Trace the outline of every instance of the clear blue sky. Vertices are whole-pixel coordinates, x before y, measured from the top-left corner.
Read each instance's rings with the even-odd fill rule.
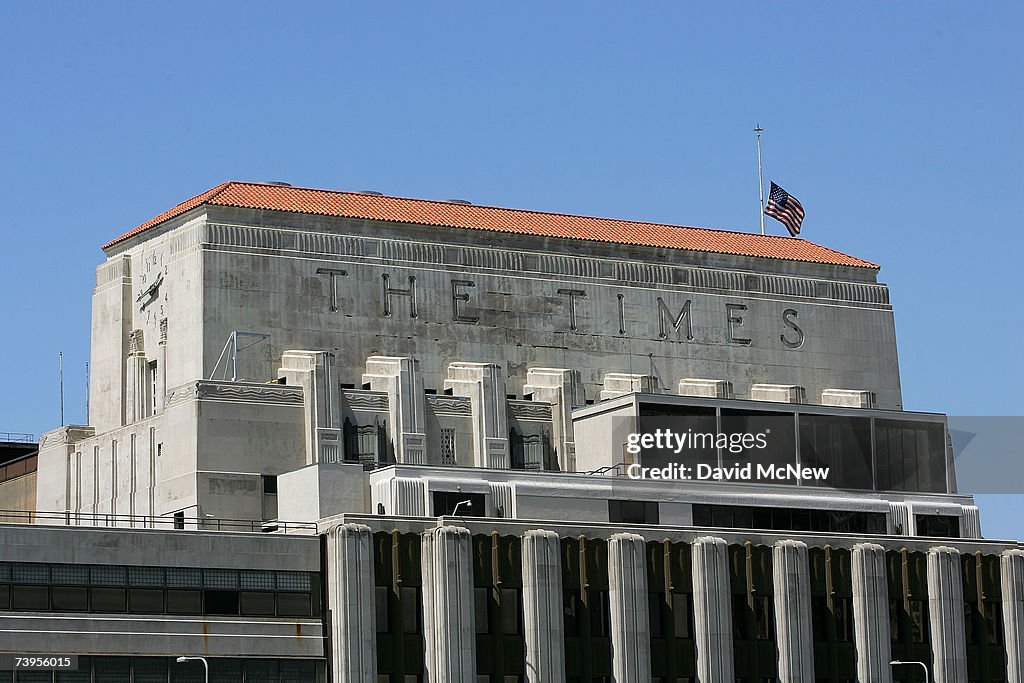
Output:
[[[83,3],[0,3],[0,229],[5,253],[0,282],[6,388],[0,399],[0,431],[44,432],[58,424],[57,353],[64,351],[67,421],[84,420],[84,365],[88,358],[90,293],[101,244],[188,197],[227,179],[275,180],[326,188],[379,190],[384,193],[754,231],[759,228],[753,124],[763,125],[766,171],[804,203],[806,238],[880,263],[895,306],[906,407],[964,415],[1023,414],[1021,340],[1024,65],[1019,46],[1024,7],[1020,2],[838,3],[300,3],[263,2]],[[982,497],[987,535],[1024,537],[1020,497]]]

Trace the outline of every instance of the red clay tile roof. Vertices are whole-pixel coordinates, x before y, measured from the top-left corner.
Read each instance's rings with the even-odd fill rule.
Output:
[[[188,200],[144,223],[122,236],[104,245],[105,249],[201,205],[224,206],[461,228],[707,252],[879,269],[877,265],[801,239],[689,227],[484,206],[444,201],[403,198],[362,193],[303,188],[272,184],[229,181]]]

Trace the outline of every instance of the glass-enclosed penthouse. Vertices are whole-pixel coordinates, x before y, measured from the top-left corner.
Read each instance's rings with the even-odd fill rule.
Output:
[[[752,401],[632,393],[573,411],[578,472],[612,468],[608,471],[646,478],[709,482],[725,481],[766,485],[827,487],[855,491],[934,493],[956,493],[956,482],[947,435],[946,416],[939,414]]]

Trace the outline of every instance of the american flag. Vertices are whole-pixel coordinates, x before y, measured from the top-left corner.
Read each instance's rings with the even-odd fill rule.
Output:
[[[764,214],[774,218],[786,226],[791,236],[795,237],[800,234],[801,224],[805,213],[799,201],[773,182],[771,182],[769,198]]]

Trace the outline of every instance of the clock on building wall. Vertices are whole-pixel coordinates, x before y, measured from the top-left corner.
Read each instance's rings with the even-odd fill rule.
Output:
[[[159,322],[167,317],[166,313],[168,297],[166,281],[168,274],[168,257],[165,249],[156,249],[151,251],[143,251],[141,266],[136,270],[138,283],[136,302],[142,319],[150,330],[156,330]],[[153,343],[158,341],[151,338]]]

